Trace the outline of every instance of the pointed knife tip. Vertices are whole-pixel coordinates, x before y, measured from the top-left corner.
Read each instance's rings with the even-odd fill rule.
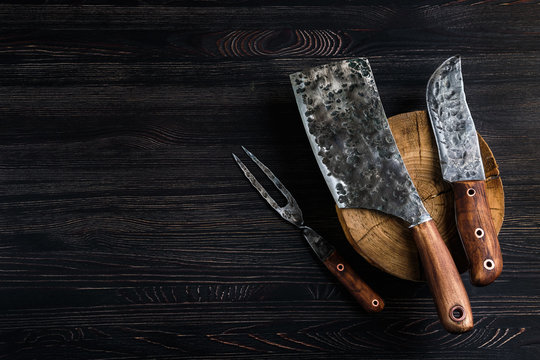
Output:
[[[443,64],[454,63],[460,63],[461,61],[461,56],[460,54],[456,54],[447,59]]]
[[[426,90],[426,95],[429,91],[429,89],[437,76],[440,76],[443,71],[447,66],[456,67],[461,70],[461,57],[460,53],[455,55],[448,58],[440,64],[434,72],[433,72],[428,81],[428,84]]]

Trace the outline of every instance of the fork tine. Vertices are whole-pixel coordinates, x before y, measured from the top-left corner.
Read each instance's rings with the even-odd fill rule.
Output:
[[[233,157],[243,172],[246,177],[252,185],[268,203],[271,207],[275,209],[279,214],[281,209],[276,202],[267,192],[263,187],[256,179],[254,176],[239,158],[233,153]]]
[[[273,174],[271,170],[264,165],[259,159],[243,146],[241,147],[246,153],[257,165],[265,174],[275,185],[285,197],[291,206],[297,206],[296,201],[292,195],[285,187],[277,177]]]

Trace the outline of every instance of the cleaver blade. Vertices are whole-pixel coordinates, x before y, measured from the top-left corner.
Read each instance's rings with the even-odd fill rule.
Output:
[[[317,162],[338,207],[343,208],[361,208],[378,210],[399,217],[412,226],[428,221],[431,217],[426,210],[404,165],[388,124],[373,76],[367,59],[357,59],[321,66],[291,75],[291,80],[304,127]]]
[[[461,60],[459,56],[453,56],[442,63],[435,71],[429,80],[426,91],[426,98],[429,116],[437,144],[443,178],[452,185],[454,193],[456,218],[456,225],[469,261],[469,269],[471,284],[479,286],[485,286],[493,282],[501,273],[503,264],[501,251],[486,195],[485,175],[475,126],[466,100],[461,69]]]
[[[404,164],[389,127],[368,60],[363,57],[319,66],[292,74],[290,78],[301,118],[318,165],[338,206],[342,208],[363,208],[377,210],[403,219],[411,227],[428,283],[433,295],[441,323],[449,332],[465,332],[473,328],[473,319],[468,297],[453,260],[433,221],[423,205]]]

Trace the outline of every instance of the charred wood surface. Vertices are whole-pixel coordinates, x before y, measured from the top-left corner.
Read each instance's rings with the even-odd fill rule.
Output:
[[[383,2],[317,1],[78,1],[74,4],[61,1],[0,1],[0,359],[189,359],[318,358],[364,359],[534,359],[540,352],[539,130],[540,44],[539,8],[537,1],[417,1]],[[495,283],[482,289],[470,286],[467,273],[462,275],[475,319],[475,328],[469,333],[451,336],[440,326],[427,284],[396,279],[369,265],[345,240],[331,198],[309,147],[290,88],[288,74],[310,66],[352,57],[369,57],[387,115],[425,109],[425,87],[430,74],[446,57],[461,54],[468,101],[478,130],[496,156],[505,192],[505,218],[499,237],[505,268]],[[242,144],[264,161],[296,196],[307,223],[335,245],[357,272],[386,300],[382,313],[368,315],[315,257],[297,230],[279,218],[250,186],[229,155],[240,150]]]

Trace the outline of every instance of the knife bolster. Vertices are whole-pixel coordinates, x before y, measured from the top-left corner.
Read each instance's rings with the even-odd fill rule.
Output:
[[[502,256],[496,232],[491,215],[491,211],[487,199],[485,181],[479,180],[477,181],[464,181],[452,183],[454,194],[455,205],[456,225],[464,248],[468,258],[471,283],[476,286],[484,286],[490,284],[499,276],[502,271],[503,263]]]

